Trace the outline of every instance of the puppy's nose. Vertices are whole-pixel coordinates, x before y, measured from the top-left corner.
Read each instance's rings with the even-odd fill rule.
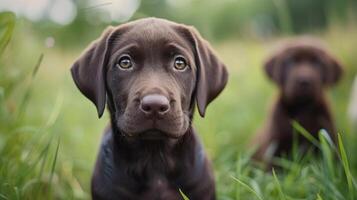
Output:
[[[140,106],[141,111],[145,113],[145,114],[152,115],[154,114],[163,115],[169,111],[170,107],[169,101],[165,96],[157,94],[149,94],[151,95],[147,95],[142,98]]]
[[[311,85],[311,81],[309,79],[303,78],[298,80],[298,84],[302,87],[309,87]]]

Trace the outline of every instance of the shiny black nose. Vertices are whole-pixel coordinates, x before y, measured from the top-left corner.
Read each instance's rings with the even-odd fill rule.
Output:
[[[157,94],[149,94],[151,95],[147,95],[142,98],[140,106],[141,111],[145,113],[145,114],[152,115],[156,114],[157,115],[163,115],[169,111],[170,107],[169,101],[165,96]]]

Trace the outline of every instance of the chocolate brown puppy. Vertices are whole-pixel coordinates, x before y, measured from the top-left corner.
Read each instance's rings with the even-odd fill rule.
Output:
[[[258,149],[254,156],[258,160],[264,161],[270,163],[273,156],[279,156],[283,154],[288,154],[292,148],[293,140],[293,132],[292,121],[295,120],[307,130],[311,134],[316,137],[320,129],[325,129],[334,141],[336,137],[336,131],[335,126],[325,94],[325,88],[336,84],[342,75],[342,68],[340,63],[329,53],[322,46],[319,42],[309,38],[304,38],[288,42],[270,57],[266,62],[264,66],[265,71],[269,78],[276,83],[279,88],[279,94],[265,125],[259,132],[253,142],[258,145]],[[300,150],[306,150],[314,146],[308,140],[299,134],[297,138]]]
[[[179,188],[192,200],[201,199],[215,199],[215,189],[214,178],[210,164],[195,131],[191,126],[195,104],[203,118],[207,106],[222,91],[226,84],[228,76],[225,66],[217,57],[208,44],[198,33],[194,28],[162,19],[148,18],[135,21],[115,27],[108,28],[99,39],[92,43],[88,49],[82,54],[74,64],[71,70],[74,81],[81,92],[96,105],[99,117],[103,114],[106,104],[109,110],[111,122],[104,134],[92,179],[92,199],[144,199],[167,200],[182,199]]]

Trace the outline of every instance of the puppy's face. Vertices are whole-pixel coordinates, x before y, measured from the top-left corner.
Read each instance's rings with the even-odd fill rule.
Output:
[[[84,95],[90,99],[97,107],[99,116],[103,113],[106,96],[113,124],[124,136],[133,138],[152,139],[169,137],[174,138],[179,138],[186,132],[191,122],[193,109],[196,101],[200,113],[203,117],[206,106],[223,90],[227,80],[227,73],[224,66],[213,53],[206,42],[190,27],[159,19],[151,18],[133,22],[105,31],[100,40],[95,42],[77,61],[72,68],[72,75],[77,85]]]
[[[325,67],[319,59],[318,55],[316,55],[309,53],[311,54],[298,54],[292,55],[284,59],[282,69],[283,70],[281,87],[283,95],[290,101],[294,101],[295,100],[300,101],[304,101],[315,100],[320,97],[323,88],[324,76],[323,78]]]
[[[192,105],[191,101],[195,87],[197,70],[194,60],[194,53],[189,43],[170,27],[158,27],[154,24],[149,23],[134,27],[130,30],[122,34],[120,38],[115,38],[114,42],[116,44],[112,51],[107,73],[107,84],[108,96],[113,105],[111,110],[116,120],[116,125],[121,131],[129,136],[154,137],[166,134],[172,137],[178,137],[185,133],[190,124]]]
[[[327,85],[331,85],[337,82],[340,77],[342,72],[342,68],[334,58],[322,49],[317,47],[298,43],[282,49],[279,53],[271,57],[266,64],[265,67],[267,74],[279,85],[283,98],[289,102],[293,103],[304,102],[310,102],[317,101],[323,97],[323,87]]]

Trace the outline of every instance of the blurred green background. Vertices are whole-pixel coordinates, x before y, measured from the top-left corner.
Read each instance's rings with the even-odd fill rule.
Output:
[[[355,176],[357,172],[357,144],[356,133],[347,116],[347,109],[352,82],[357,70],[357,0],[182,0],[178,1],[170,0],[95,0],[83,1],[61,0],[0,0],[0,46],[0,199],[90,199],[90,179],[102,132],[108,121],[108,114],[98,120],[95,108],[75,87],[69,72],[72,63],[89,43],[98,37],[106,26],[120,24],[130,20],[153,16],[167,19],[195,26],[206,39],[210,41],[220,57],[226,64],[230,73],[230,80],[224,92],[209,107],[205,118],[195,117],[194,124],[200,134],[209,156],[213,161],[217,183],[218,199],[357,199]],[[301,35],[314,36],[325,42],[346,68],[342,81],[328,92],[338,129],[342,136],[343,145],[338,149],[329,146],[323,150],[323,156],[320,160],[309,156],[296,155],[293,160],[282,160],[284,167],[276,173],[267,173],[249,162],[250,150],[249,140],[262,125],[271,104],[277,93],[277,87],[267,79],[262,69],[262,62],[279,41]],[[334,156],[338,150],[342,156]],[[320,138],[322,147],[324,140]]]

